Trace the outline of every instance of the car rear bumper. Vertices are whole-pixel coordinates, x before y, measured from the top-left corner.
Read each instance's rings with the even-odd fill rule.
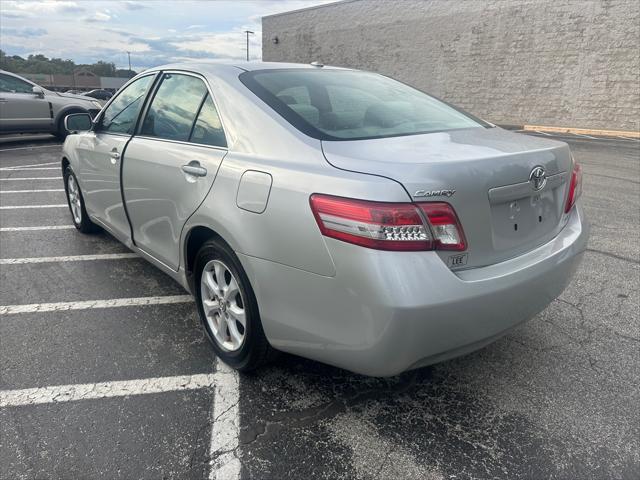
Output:
[[[578,265],[587,242],[589,228],[579,205],[573,212],[565,228],[552,241],[516,258],[490,266],[453,273],[434,252],[389,252],[367,249],[331,239],[325,239],[337,269],[335,277],[325,277],[253,257],[239,255],[251,279],[259,304],[265,332],[274,347],[363,374],[375,376],[389,376],[470,352],[495,340],[520,323],[529,319],[543,309],[565,289]]]

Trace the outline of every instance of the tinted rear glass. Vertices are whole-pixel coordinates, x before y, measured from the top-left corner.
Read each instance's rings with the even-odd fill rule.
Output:
[[[240,75],[240,80],[253,92],[286,119],[291,124],[308,135],[323,140],[342,140],[365,139],[407,135],[488,126],[483,122],[418,90],[379,74],[345,70],[296,70],[269,70],[246,72]]]

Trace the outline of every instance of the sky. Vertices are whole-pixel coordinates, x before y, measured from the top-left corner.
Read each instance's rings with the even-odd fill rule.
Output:
[[[132,69],[139,70],[167,63],[196,59],[230,61],[246,59],[246,30],[254,31],[255,35],[250,36],[250,58],[258,61],[261,57],[261,16],[328,3],[335,0],[174,0],[98,0],[28,0],[24,1],[0,0],[0,48],[10,55],[26,56],[40,53],[52,58],[72,59],[77,63],[93,63],[99,60],[115,63],[117,68],[128,68],[127,50],[131,52]]]

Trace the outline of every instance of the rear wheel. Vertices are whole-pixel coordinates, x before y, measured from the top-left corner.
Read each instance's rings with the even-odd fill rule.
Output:
[[[266,363],[275,353],[265,336],[261,323],[256,299],[246,274],[234,253],[224,242],[212,238],[203,245],[197,255],[195,262],[195,294],[200,317],[208,337],[218,357],[228,365],[239,371],[251,371]]]
[[[87,234],[96,232],[101,229],[91,221],[86,211],[83,198],[78,184],[77,179],[70,166],[67,166],[64,172],[64,176],[65,190],[69,207],[71,212],[72,219],[75,227],[80,231]]]

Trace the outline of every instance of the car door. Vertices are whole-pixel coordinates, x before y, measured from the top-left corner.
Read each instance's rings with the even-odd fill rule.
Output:
[[[177,270],[179,265],[179,241],[182,229],[186,221],[202,202],[212,186],[219,166],[227,151],[225,137],[213,98],[204,79],[196,75],[180,72],[164,72],[137,133],[128,145],[123,166],[123,192],[136,246],[172,269]]]
[[[151,74],[137,79],[124,88],[118,95],[104,110],[98,119],[93,131],[83,136],[78,145],[77,152],[80,160],[77,174],[84,198],[87,211],[92,217],[105,226],[122,241],[126,241],[130,236],[130,229],[123,203],[120,185],[120,172],[123,153],[133,133],[143,104],[156,75]]]
[[[32,89],[35,85],[14,76],[0,73],[0,130],[25,132],[30,131],[45,131],[50,129],[53,121],[49,102],[43,96],[33,93]]]

